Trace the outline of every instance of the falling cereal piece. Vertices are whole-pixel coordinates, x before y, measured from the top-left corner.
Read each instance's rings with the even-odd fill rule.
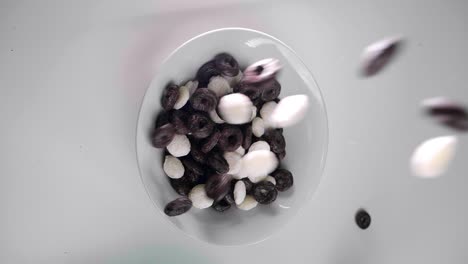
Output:
[[[288,96],[282,99],[274,109],[270,116],[269,121],[272,126],[277,128],[281,128],[288,127],[294,125],[303,119],[306,115],[309,103],[308,97],[305,95],[295,95],[291,96]]]
[[[247,67],[244,72],[243,81],[249,83],[256,83],[264,81],[273,78],[276,74],[281,68],[279,60],[272,58],[268,58],[259,61]]]
[[[456,150],[457,140],[456,136],[443,136],[441,137],[433,138],[426,141],[417,147],[412,156],[411,161],[411,169],[416,176],[423,178],[434,178],[439,176],[445,172],[449,164],[453,158]]]
[[[461,104],[455,101],[448,98],[442,97],[436,97],[434,98],[427,99],[422,102],[422,105],[426,113],[440,123],[453,129],[459,131],[468,131],[468,114],[466,108]]]
[[[181,108],[186,104],[189,99],[190,95],[189,88],[185,86],[181,86],[179,89],[179,96],[173,108],[177,110]]]
[[[381,71],[392,59],[396,54],[401,47],[402,43],[402,37],[390,37],[376,42],[372,44],[365,48],[362,54],[362,65],[361,74],[366,77],[369,77],[374,75]]]
[[[236,206],[239,208],[239,209],[247,211],[252,209],[256,207],[258,204],[258,203],[251,195],[247,195],[242,203]]]

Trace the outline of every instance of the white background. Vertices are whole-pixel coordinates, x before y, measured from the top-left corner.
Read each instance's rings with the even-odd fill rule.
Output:
[[[412,177],[408,168],[408,160],[414,147],[427,138],[452,133],[424,118],[418,107],[421,100],[430,96],[446,95],[468,103],[466,80],[468,65],[468,2],[461,0],[444,0],[266,1],[145,1],[52,1],[17,1],[1,0],[0,8],[0,263],[331,263],[382,264],[407,263],[467,263],[468,230],[466,160],[468,146],[465,136],[461,139],[456,159],[443,178],[426,181]],[[156,67],[172,50],[189,38],[211,29],[233,26],[253,28],[276,36],[296,50],[310,68],[322,90],[329,117],[330,139],[328,158],[323,180],[316,193],[297,217],[276,235],[262,243],[246,247],[218,247],[193,240],[169,225],[151,203],[140,180],[135,157],[134,141],[137,115],[142,98]],[[362,48],[372,41],[391,34],[404,34],[408,41],[404,51],[392,65],[377,77],[362,81],[357,75],[357,63]],[[366,208],[374,218],[371,227],[364,232],[354,225],[354,213],[361,207]]]

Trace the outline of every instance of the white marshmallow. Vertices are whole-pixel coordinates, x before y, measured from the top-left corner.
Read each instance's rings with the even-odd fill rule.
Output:
[[[196,185],[190,192],[188,196],[188,197],[192,202],[193,207],[200,209],[204,209],[209,207],[213,205],[214,201],[214,200],[208,197],[205,190],[205,184],[199,184],[201,185]]]
[[[417,147],[412,156],[411,161],[411,169],[416,176],[423,178],[434,178],[439,176],[445,172],[453,157],[454,157],[458,140],[455,136],[443,136],[441,137],[433,138],[426,141]]]
[[[225,152],[224,155],[223,155],[229,166],[229,170],[227,174],[236,174],[240,172],[242,165],[242,156],[239,154],[235,152]]]
[[[189,81],[183,86],[186,86],[188,88],[189,92],[189,96],[191,96],[195,91],[198,87],[198,81]]]
[[[244,182],[242,181],[237,181],[234,187],[233,194],[236,205],[240,205],[245,199],[246,195],[246,187]]]
[[[167,149],[171,155],[175,157],[179,157],[186,156],[190,151],[191,147],[189,139],[184,135],[178,135],[176,134],[171,142],[167,147]]]
[[[216,111],[217,110],[213,110],[209,112],[209,115],[213,122],[215,122],[217,124],[222,124],[226,122],[220,118]]]
[[[275,109],[277,105],[277,103],[273,101],[272,101],[265,103],[260,110],[260,115],[264,122],[264,125],[265,129],[271,127],[270,123],[269,119],[270,120],[271,115]]]
[[[257,113],[257,107],[256,106],[252,106],[252,114],[250,119],[251,121],[256,117]]]
[[[250,147],[248,152],[258,151],[259,150],[265,150],[270,151],[270,145],[265,141],[259,141],[252,143]]]
[[[303,119],[306,115],[309,104],[308,95],[294,95],[292,96],[288,96],[282,99],[278,104],[270,116],[269,123],[274,127],[278,127],[282,128],[287,127],[294,125]]]
[[[189,88],[185,86],[181,86],[179,89],[179,96],[174,106],[174,109],[179,109],[183,107],[186,104],[190,97],[189,90]]]
[[[244,200],[241,204],[237,206],[239,209],[247,211],[248,210],[250,210],[254,208],[258,205],[258,203],[251,195],[247,195]]]
[[[223,120],[230,124],[243,124],[249,122],[252,114],[252,107],[253,105],[249,98],[245,95],[240,93],[235,93],[229,94],[220,98],[218,106],[219,112]]]
[[[265,125],[263,119],[259,117],[255,117],[252,122],[252,132],[256,137],[260,137],[264,134],[265,130]]]
[[[215,93],[217,97],[220,97],[230,93],[231,89],[229,84],[227,80],[224,78],[220,76],[215,76],[211,78],[207,88]]]
[[[170,155],[165,155],[165,160],[163,164],[163,169],[167,176],[171,178],[176,179],[181,178],[184,174],[185,170],[183,165],[181,161],[177,158]]]
[[[245,150],[241,145],[239,148],[234,151],[242,156],[244,156],[245,152]]]
[[[268,174],[272,172],[276,169],[278,165],[278,161],[275,154],[273,152],[266,150],[256,150],[258,151],[253,151],[246,154],[242,159],[242,165],[241,174],[246,175],[252,181],[256,181],[260,178],[265,178]]]

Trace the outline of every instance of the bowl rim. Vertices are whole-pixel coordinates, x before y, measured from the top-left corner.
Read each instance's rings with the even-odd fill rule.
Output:
[[[297,211],[290,216],[280,228],[257,240],[244,243],[232,244],[221,244],[202,239],[179,228],[175,224],[171,222],[163,212],[165,208],[161,208],[153,199],[143,177],[142,170],[140,164],[138,141],[139,133],[139,126],[144,102],[155,78],[158,74],[162,66],[173,57],[173,55],[192,41],[210,34],[212,34],[223,31],[244,31],[251,32],[268,37],[278,42],[294,55],[311,76],[313,82],[317,88],[318,96],[321,102],[324,116],[324,146],[319,169],[320,180],[314,190],[308,191],[304,200],[307,202],[312,199],[312,194],[317,192],[322,182],[328,154],[329,134],[328,116],[326,104],[320,87],[317,82],[315,77],[304,62],[292,48],[277,38],[267,33],[261,31],[248,28],[238,27],[224,27],[206,31],[191,38],[181,44],[159,63],[148,86],[145,91],[141,100],[137,118],[134,141],[135,143],[135,148],[136,160],[141,183],[144,187],[145,191],[152,203],[163,217],[164,221],[168,222],[170,226],[186,236],[198,241],[208,244],[223,247],[235,247],[255,245],[265,241],[281,231],[291,220],[301,214],[305,207],[305,203],[303,203],[298,207]]]

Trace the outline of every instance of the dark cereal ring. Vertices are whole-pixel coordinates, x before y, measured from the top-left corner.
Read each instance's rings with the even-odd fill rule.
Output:
[[[205,188],[205,189],[207,196],[215,200],[216,201],[218,201],[222,199],[227,195],[231,188],[231,184],[232,176],[228,174],[214,174],[209,177],[206,183]]]
[[[261,90],[261,99],[264,101],[271,101],[277,98],[279,95],[281,91],[281,86],[279,82],[274,78],[267,80],[259,84],[259,90]]]
[[[216,173],[221,174],[227,173],[229,170],[229,165],[220,152],[216,151],[212,151],[207,158],[206,162],[208,166],[212,168]]]
[[[277,153],[281,153],[286,150],[285,149],[286,145],[284,137],[281,131],[280,130],[270,129],[266,131],[265,132],[264,137],[265,141],[269,144],[272,152]]]
[[[221,135],[218,141],[218,146],[221,150],[229,152],[235,151],[237,149],[242,145],[243,138],[242,131],[237,126],[229,125],[224,125],[221,131]]]
[[[212,91],[206,88],[198,88],[191,97],[190,99],[190,103],[193,108],[194,109],[199,111],[206,112],[208,113],[216,108],[218,101],[216,94]]]
[[[214,128],[215,125],[211,119],[205,115],[200,113],[193,113],[189,118],[188,123],[188,127],[190,132],[193,137],[198,138],[205,138],[209,136],[212,132]]]
[[[198,87],[207,87],[208,84],[210,80],[213,76],[217,76],[222,74],[218,68],[217,68],[214,60],[212,60],[207,62],[200,67],[197,72],[196,77],[198,81],[199,82]]]
[[[234,57],[227,53],[221,53],[217,55],[216,55],[214,59],[215,63],[215,67],[219,70],[222,75],[232,77],[236,76],[239,72],[239,67],[238,63],[234,58]]]
[[[196,144],[192,141],[190,154],[195,161],[202,164],[205,163],[206,158],[206,154],[202,152]]]
[[[231,208],[231,204],[230,204],[225,200],[224,199],[218,202],[215,202],[212,206],[213,209],[218,212],[224,212]]]
[[[202,145],[201,150],[203,153],[207,153],[211,151],[217,144],[221,136],[221,132],[220,131],[216,129],[206,140],[202,141]]]
[[[242,82],[238,84],[234,89],[235,92],[244,94],[245,95],[251,99],[253,101],[258,98],[259,98],[261,94],[261,90],[257,85],[244,82]]]
[[[155,122],[155,129],[160,127],[164,125],[169,123],[169,112],[162,110],[158,115]]]
[[[188,113],[179,110],[175,110],[171,112],[169,119],[171,123],[174,127],[177,134],[180,134],[185,135],[189,133],[189,130],[187,125]]]
[[[278,169],[272,173],[271,172],[271,176],[275,178],[276,182],[276,189],[279,191],[285,191],[289,189],[293,184],[293,177],[291,172],[285,169]]]
[[[159,148],[163,148],[169,145],[172,141],[176,133],[175,134],[175,129],[173,125],[171,124],[166,124],[154,130],[154,132],[152,138],[152,143],[154,147]]]
[[[198,175],[202,175],[204,174],[204,170],[202,166],[199,164],[193,159],[190,157],[188,156],[181,159],[183,166],[184,164],[185,169],[194,173]]]
[[[174,106],[179,96],[179,86],[176,85],[171,83],[171,84],[168,85],[163,92],[163,94],[161,100],[161,104],[164,110],[168,111],[172,109],[173,109]]]
[[[269,204],[275,201],[277,197],[277,191],[274,184],[270,182],[266,181],[264,181],[255,185],[253,189],[253,195],[256,201],[260,203],[261,204]]]
[[[170,182],[170,184],[174,190],[175,191],[180,195],[184,195],[184,196],[188,195],[194,185],[189,177],[187,177],[184,175],[183,177],[178,179],[168,178]]]

